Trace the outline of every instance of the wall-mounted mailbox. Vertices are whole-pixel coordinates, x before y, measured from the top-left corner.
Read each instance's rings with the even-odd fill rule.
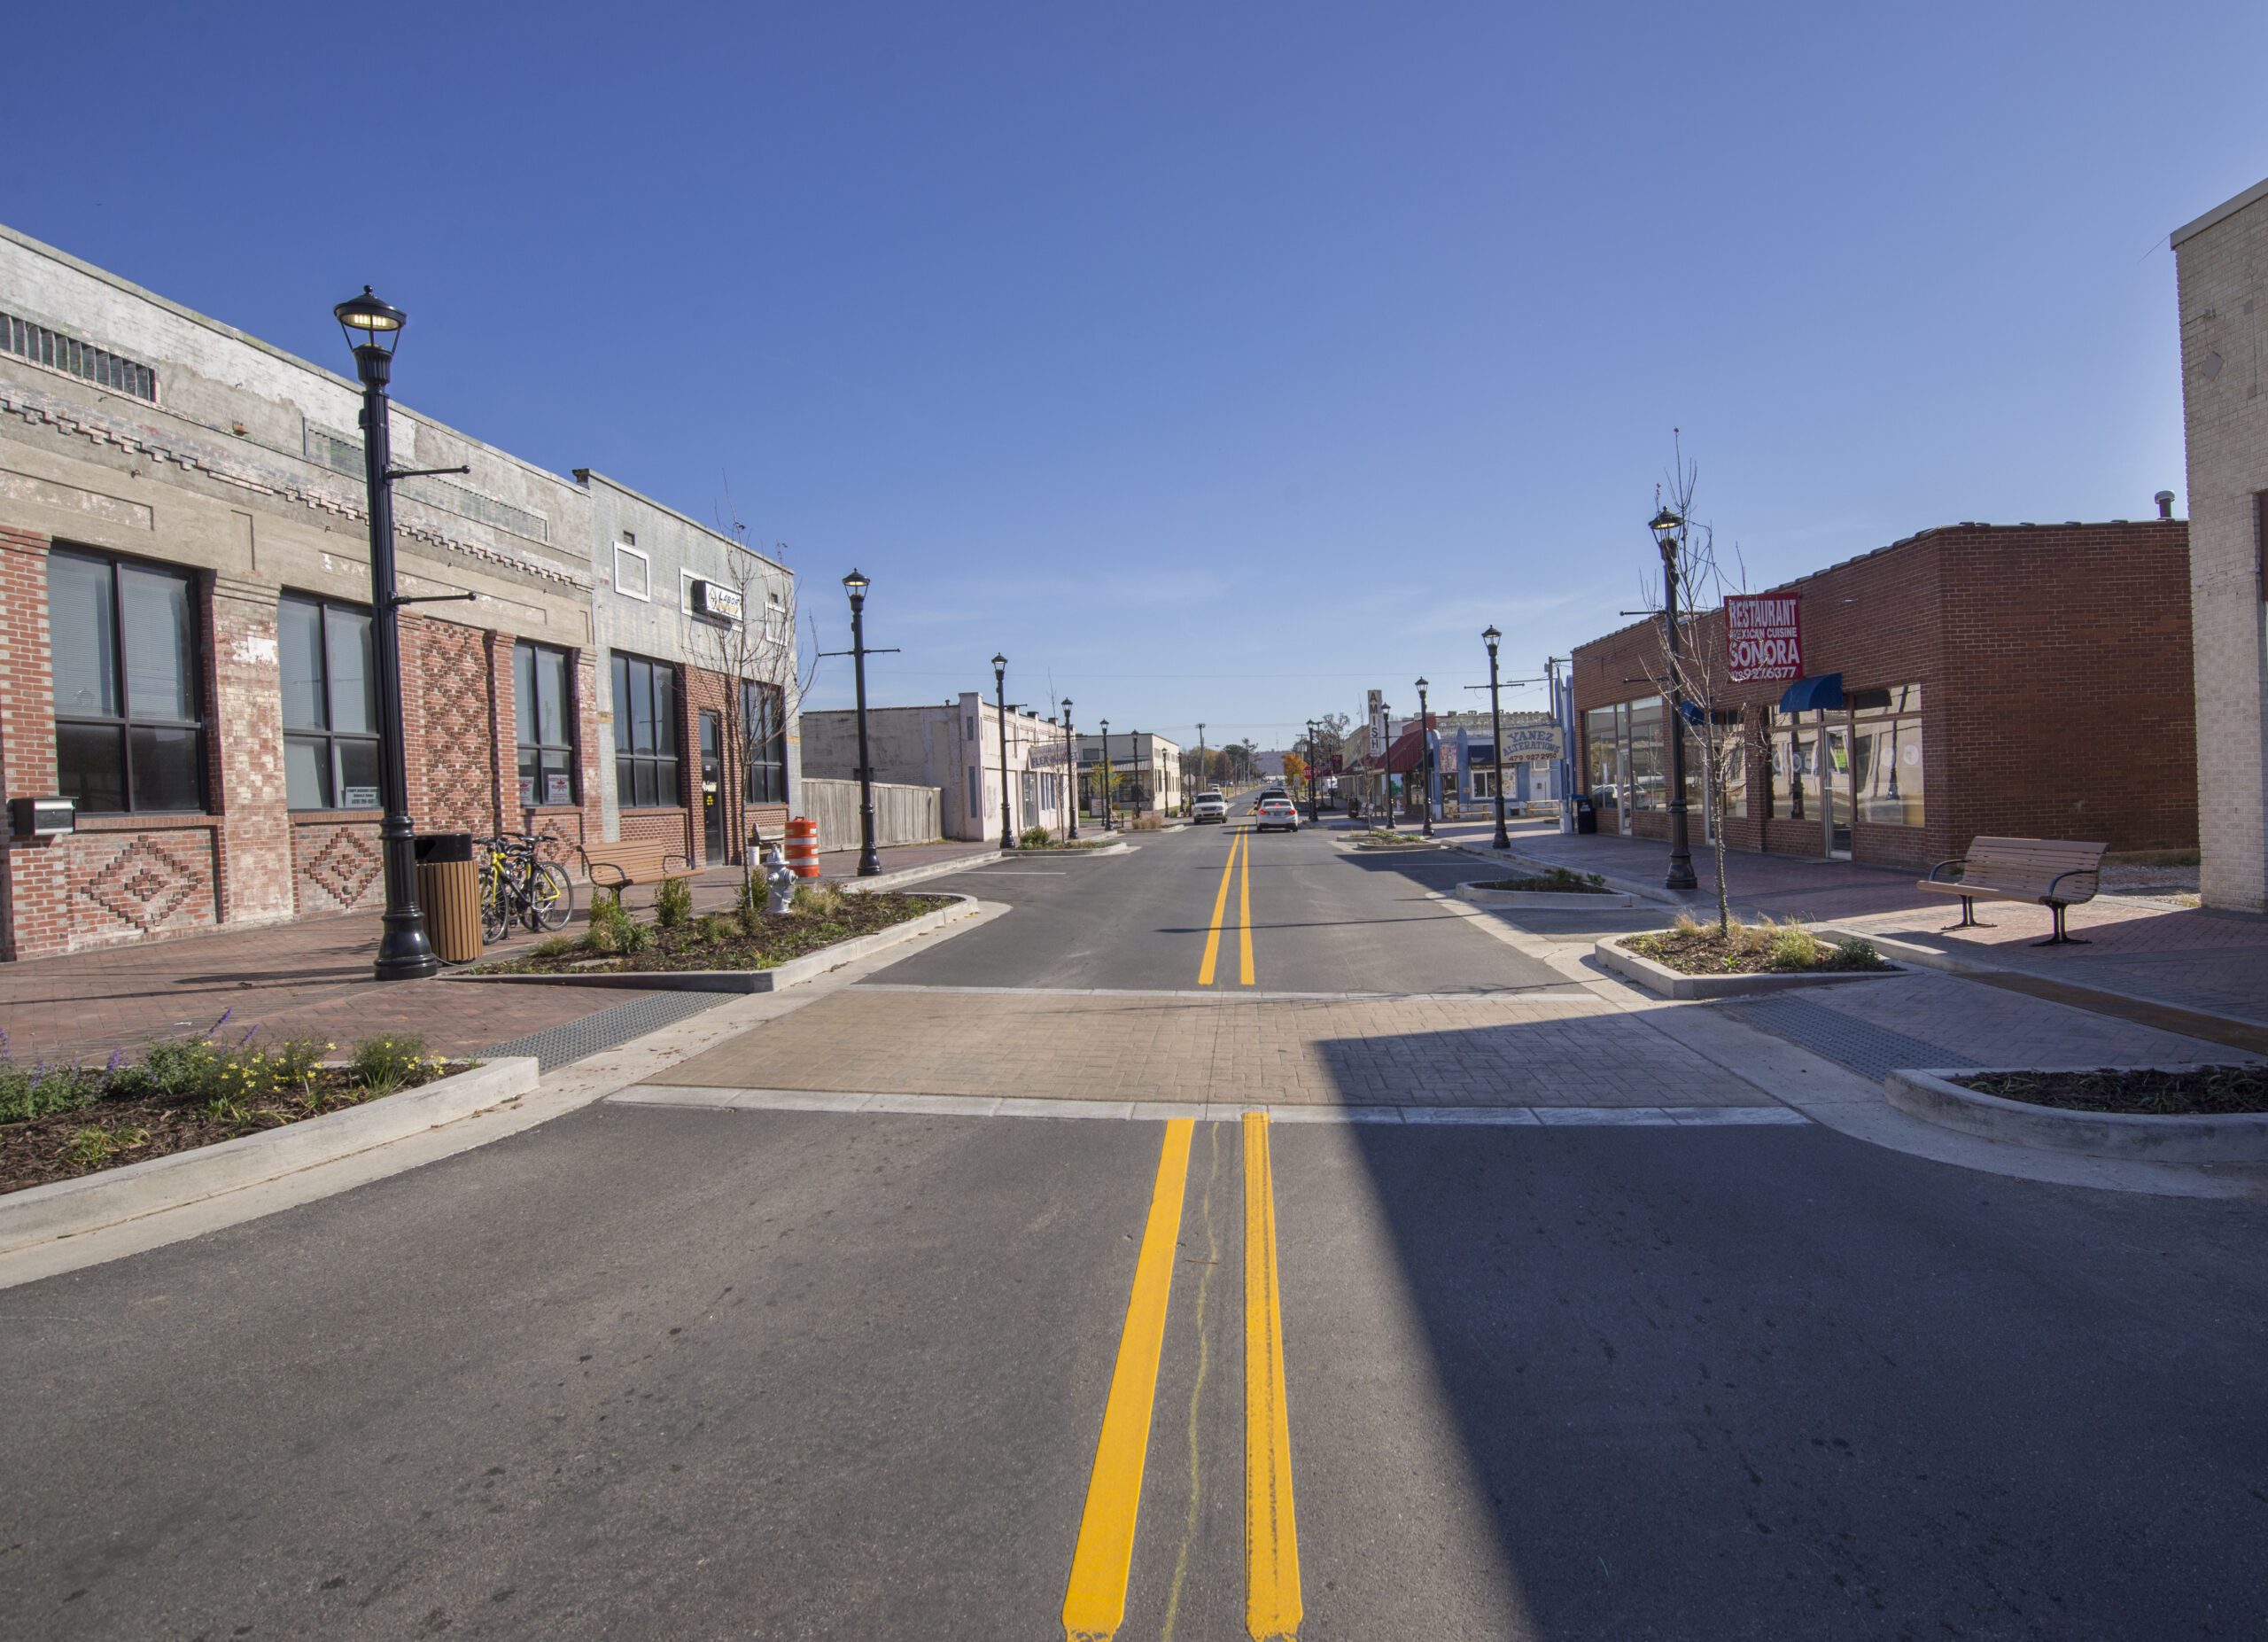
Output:
[[[68,834],[75,831],[75,801],[68,797],[15,798],[7,801],[12,833],[19,838],[33,838]]]

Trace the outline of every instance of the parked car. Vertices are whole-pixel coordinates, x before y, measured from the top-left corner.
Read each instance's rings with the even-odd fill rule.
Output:
[[[1256,807],[1255,830],[1261,832],[1279,829],[1296,833],[1301,824],[1299,811],[1287,797],[1279,795],[1272,798],[1263,798]]]
[[[1213,822],[1224,823],[1228,813],[1227,801],[1223,794],[1216,790],[1199,793],[1192,801],[1192,818],[1193,823]]]

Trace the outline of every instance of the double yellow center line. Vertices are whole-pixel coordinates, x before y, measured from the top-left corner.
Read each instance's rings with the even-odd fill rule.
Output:
[[[1169,1121],[1061,1614],[1067,1642],[1111,1642],[1124,1618],[1143,1478],[1193,1127],[1192,1119]],[[1302,1615],[1290,1454],[1286,1389],[1268,1118],[1262,1113],[1246,1113],[1242,1120],[1245,1193],[1247,1631],[1254,1642],[1293,1642]]]
[[[1200,986],[1214,984],[1232,878],[1238,883],[1239,894],[1239,984],[1253,986],[1255,978],[1252,937],[1249,859],[1251,831],[1240,830],[1231,837],[1231,844],[1219,884],[1199,975]]]

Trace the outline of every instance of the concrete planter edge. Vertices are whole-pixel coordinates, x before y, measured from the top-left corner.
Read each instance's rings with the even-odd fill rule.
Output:
[[[0,1253],[85,1233],[249,1187],[437,1128],[534,1092],[539,1083],[538,1062],[532,1056],[502,1056],[415,1089],[274,1129],[78,1178],[34,1187],[0,1197]]]
[[[1880,970],[1779,974],[1736,974],[1697,976],[1687,975],[1622,947],[1619,937],[1608,937],[1595,943],[1594,954],[1604,966],[1662,996],[1681,1001],[1774,992],[1883,978],[1906,972],[1895,963]]]
[[[1596,908],[1625,908],[1635,906],[1637,898],[1631,893],[1610,890],[1603,892],[1545,891],[1511,891],[1488,889],[1485,881],[1470,881],[1458,883],[1454,890],[1455,898],[1478,905],[1517,908],[1583,910]]]
[[[2051,1068],[1897,1069],[1884,1079],[1885,1096],[1893,1107],[1923,1121],[1988,1140],[2101,1157],[2173,1163],[2248,1163],[2268,1162],[2268,1114],[2155,1115],[2083,1112],[2013,1101],[1962,1087],[1952,1078],[1987,1071],[2034,1071]],[[2148,1069],[2171,1070],[2196,1070],[2193,1064]]]
[[[777,992],[811,981],[834,969],[978,915],[980,908],[974,896],[939,891],[957,903],[889,929],[847,940],[765,970],[649,971],[579,974],[457,974],[446,977],[454,982],[573,986],[620,990],[758,993]]]

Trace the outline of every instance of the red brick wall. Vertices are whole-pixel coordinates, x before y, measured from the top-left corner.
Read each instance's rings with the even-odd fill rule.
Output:
[[[6,797],[53,795],[56,781],[46,583],[47,537],[0,527],[0,787]],[[19,842],[10,836],[0,848],[0,958],[62,949],[68,938],[63,852],[54,842]]]
[[[1853,823],[1854,860],[1916,867],[1960,854],[1978,834],[2106,838],[2117,849],[2180,847],[2195,842],[2195,751],[2191,689],[2186,523],[2147,521],[2082,526],[1946,526],[1775,589],[1800,595],[1806,673],[1843,673],[1845,692],[1919,683],[1923,695],[1924,826],[1913,829]],[[1824,847],[1814,792],[1805,821],[1768,820],[1767,763],[1761,735],[1784,684],[1726,685],[1718,700],[1744,709],[1749,727],[1748,814],[1726,824],[1732,847],[1817,856]],[[1571,671],[1578,717],[1578,785],[1587,782],[1581,715],[1594,707],[1655,694],[1651,685],[1623,681],[1661,671],[1659,622],[1645,622],[1575,649]],[[1637,837],[1666,837],[1666,812],[1650,810],[1634,817]],[[1713,611],[1701,625],[1721,656],[1721,622]]]

